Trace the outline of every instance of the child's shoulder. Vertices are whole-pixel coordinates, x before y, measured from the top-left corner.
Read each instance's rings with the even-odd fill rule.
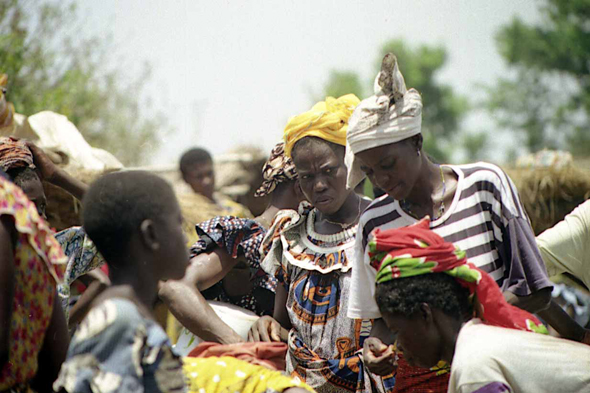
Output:
[[[146,336],[148,328],[155,324],[149,319],[141,315],[136,305],[130,300],[118,298],[111,298],[104,301],[92,308],[78,327],[73,338],[73,342],[82,342],[100,336],[107,336],[115,340],[119,339],[124,337],[126,332],[133,334],[138,330],[143,331]]]

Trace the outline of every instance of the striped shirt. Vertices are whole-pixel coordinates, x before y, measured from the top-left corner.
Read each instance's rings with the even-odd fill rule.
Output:
[[[503,290],[508,290],[517,295],[523,296],[552,285],[549,279],[535,242],[535,238],[525,211],[521,204],[516,188],[507,175],[497,166],[486,163],[463,165],[448,165],[458,177],[457,189],[451,205],[441,217],[430,222],[431,229],[446,240],[453,243],[466,252],[468,260],[490,274]],[[371,203],[361,216],[355,247],[356,256],[353,263],[351,300],[349,304],[348,313],[349,318],[381,318],[380,314],[374,299],[376,270],[370,266],[367,245],[373,231],[378,228],[383,230],[408,226],[418,221],[400,208],[399,201],[385,195]]]

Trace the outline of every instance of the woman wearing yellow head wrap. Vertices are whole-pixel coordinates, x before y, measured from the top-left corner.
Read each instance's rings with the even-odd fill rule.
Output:
[[[292,117],[289,121],[284,131],[285,152],[290,158],[292,149],[296,142],[305,137],[310,136],[314,136],[339,145],[346,146],[346,134],[348,127],[348,120],[357,105],[361,101],[353,94],[348,94],[336,99],[332,97],[327,97],[325,101],[319,102],[312,107],[312,109],[299,115]]]
[[[311,110],[290,119],[284,134],[286,152],[291,155],[298,174],[299,183],[308,203],[301,204],[298,211],[282,210],[276,216],[262,243],[261,252],[263,269],[278,280],[273,318],[264,315],[257,321],[249,333],[249,338],[254,341],[282,341],[287,343],[286,372],[302,380],[319,393],[329,393],[337,391],[358,393],[392,391],[393,379],[383,380],[368,373],[361,355],[363,343],[371,331],[371,320],[347,319],[346,312],[350,296],[351,268],[355,256],[353,252],[360,214],[369,203],[346,187],[347,171],[344,161],[348,119],[359,100],[353,95],[347,95],[337,99],[329,98],[315,105]]]

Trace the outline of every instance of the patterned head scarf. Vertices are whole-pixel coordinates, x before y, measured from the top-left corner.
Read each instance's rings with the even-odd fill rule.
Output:
[[[262,172],[264,180],[261,186],[255,193],[255,197],[260,197],[271,194],[278,184],[287,181],[297,179],[298,176],[293,162],[291,158],[285,155],[284,143],[280,142],[275,146],[271,152],[270,157],[263,167]]]
[[[515,329],[532,331],[547,334],[547,329],[531,314],[507,303],[495,281],[485,272],[466,260],[465,252],[456,247],[451,243],[446,242],[438,235],[429,229],[429,221],[425,219],[412,226],[384,231],[376,230],[369,244],[369,253],[371,264],[378,272],[376,278],[377,284],[401,278],[405,278],[428,273],[445,273],[453,277],[477,299],[479,307],[474,307],[482,320],[491,325]]]
[[[352,189],[363,179],[364,175],[355,159],[354,155],[369,149],[401,141],[418,134],[421,132],[422,111],[422,98],[416,89],[406,89],[405,81],[399,69],[397,58],[389,52],[383,59],[381,70],[376,77],[374,85],[374,95],[362,101],[355,110],[350,119],[347,137],[347,147],[346,164],[348,168],[348,175],[347,186]]]
[[[12,169],[24,167],[29,167],[33,169],[35,168],[33,161],[33,156],[30,150],[24,141],[15,139],[10,137],[0,137],[0,168],[6,172]]]
[[[319,102],[313,106],[311,110],[291,118],[284,130],[285,154],[290,158],[292,149],[296,142],[305,137],[312,136],[320,138],[330,142],[345,146],[349,118],[360,101],[354,94],[347,94],[336,99],[332,97],[327,97],[325,101]]]

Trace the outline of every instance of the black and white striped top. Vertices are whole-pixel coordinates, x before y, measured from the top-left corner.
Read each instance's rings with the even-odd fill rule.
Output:
[[[535,238],[527,216],[522,206],[515,186],[506,174],[497,166],[486,163],[463,165],[448,165],[458,175],[458,185],[452,204],[441,217],[431,222],[430,228],[446,240],[452,242],[466,252],[469,261],[490,274],[503,290],[508,290],[519,296],[523,296],[552,285],[547,276],[546,270],[535,242]],[[367,244],[373,231],[377,228],[383,230],[407,226],[415,223],[416,219],[400,208],[399,202],[386,195],[371,203],[361,216],[356,241],[355,257],[353,263],[351,299],[348,311],[349,318],[377,318],[381,316],[374,300],[376,270],[369,265]]]

